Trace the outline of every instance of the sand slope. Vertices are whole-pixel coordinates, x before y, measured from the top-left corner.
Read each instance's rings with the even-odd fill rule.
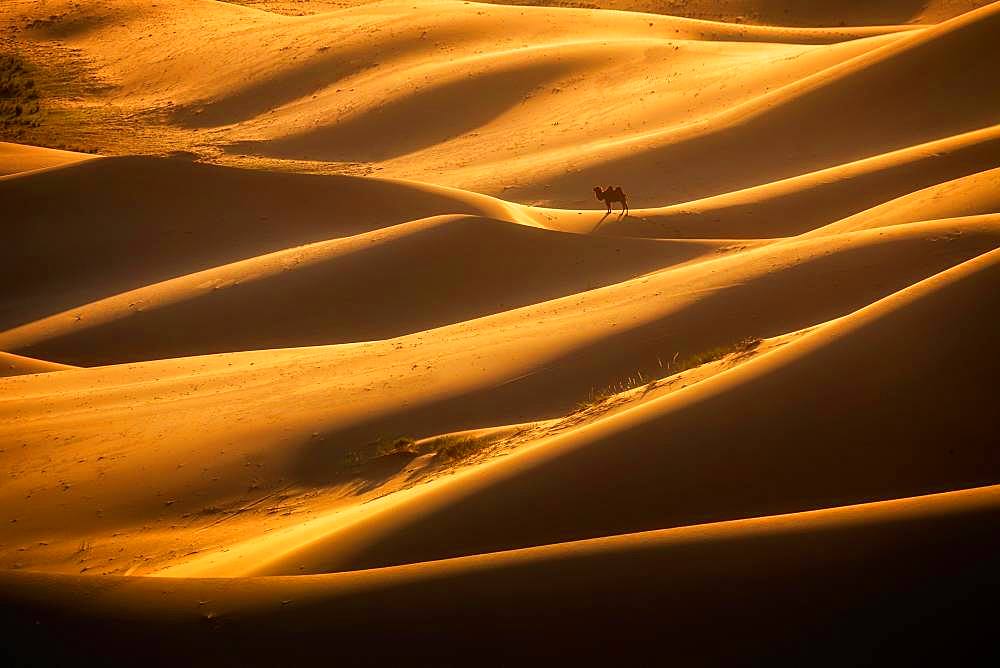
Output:
[[[43,373],[68,369],[73,368],[71,366],[22,356],[4,352],[0,352],[0,377],[12,376],[28,374]]]
[[[988,555],[996,549],[997,487],[798,514],[646,533],[366,572],[295,578],[204,579],[112,578],[13,573],[2,574],[3,621],[19,642],[7,648],[29,659],[60,657],[68,649],[99,648],[108,659],[129,659],[144,647],[157,646],[154,662],[265,662],[327,658],[351,664],[400,656],[400,645],[423,661],[450,662],[477,655],[477,662],[492,664],[543,657],[648,656],[669,646],[671,657],[714,664],[796,657],[815,663],[815,646],[825,647],[820,664],[849,662],[858,656],[974,661],[988,621],[975,612],[991,602],[999,584]],[[726,643],[717,642],[720,628],[727,631]],[[46,642],[58,632],[63,642]],[[518,641],[496,643],[498,636]]]
[[[482,196],[435,187],[373,179],[256,172],[175,160],[129,157],[91,161],[55,170],[0,180],[0,198],[11,203],[8,214],[19,223],[5,230],[9,244],[0,266],[4,308],[0,322],[10,326],[150,283],[293,246],[353,234],[437,214],[462,213],[509,217],[505,204]]]
[[[0,125],[24,144],[0,144],[0,622],[13,663],[68,663],[97,652],[110,663],[132,662],[155,646],[154,664],[402,663],[526,663],[527,659],[659,656],[683,664],[884,663],[902,658],[989,665],[990,618],[973,613],[1000,590],[995,568],[998,467],[994,418],[1000,270],[1000,99],[995,85],[1000,5],[969,0],[792,3],[755,0],[686,3],[608,0],[602,9],[421,0],[272,2],[13,0],[0,6],[0,45],[11,45],[34,79],[42,111],[31,125]],[[621,184],[632,211],[606,215],[592,187]],[[95,148],[103,158],[27,145]]]
[[[449,324],[599,287],[719,251],[733,244],[725,241],[713,242],[612,239],[550,231],[492,219],[451,215],[413,221],[343,239],[314,243],[195,273],[89,304],[0,334],[0,346],[92,365],[209,353],[383,339]]]
[[[994,75],[991,55],[1000,8],[996,3],[918,33],[904,36],[894,42],[745,103],[690,127],[611,143],[602,151],[595,150],[572,166],[569,175],[561,168],[546,172],[546,188],[517,188],[507,194],[526,201],[545,197],[545,193],[585,192],[590,184],[611,181],[633,184],[638,205],[684,201],[750,186],[995,124],[995,88],[987,83]],[[911,78],[937,82],[928,98],[925,86],[911,85]],[[486,187],[486,181],[473,181],[468,187]],[[651,189],[658,197],[652,202],[644,193]]]
[[[875,3],[838,0],[822,0],[805,3],[785,3],[768,0],[598,0],[594,5],[606,9],[649,12],[736,23],[799,26],[866,26],[882,24],[934,23],[949,19],[989,3],[989,0],[886,0]],[[238,0],[243,4],[267,5],[272,3],[265,0]],[[558,2],[531,1],[518,4],[558,5]]]
[[[781,334],[839,317],[921,279],[998,246],[996,217],[983,217],[892,227],[766,247],[463,323],[387,341],[166,360],[2,380],[0,439],[23,443],[21,449],[0,453],[0,460],[15,474],[0,498],[18,522],[7,529],[13,545],[51,541],[51,525],[56,517],[96,539],[133,525],[199,527],[207,509],[250,504],[293,490],[320,490],[346,474],[345,457],[377,438],[416,437],[562,415],[598,390],[640,370],[647,376],[665,375],[668,362],[746,337]],[[8,553],[9,560],[47,559],[48,547],[28,554]],[[149,487],[134,485],[136,469],[157,482]],[[65,569],[67,554],[59,551],[52,564]],[[833,285],[837,290],[821,301],[815,296]],[[146,554],[148,548],[136,546],[131,554]]]
[[[993,453],[988,391],[995,369],[978,363],[997,335],[996,325],[973,326],[994,307],[1000,252],[996,250],[825,326],[789,345],[687,389],[586,426],[549,442],[385,506],[341,527],[281,555],[277,537],[265,538],[256,559],[265,562],[248,573],[287,574],[370,568],[737,517],[756,516],[980,485],[995,479],[1000,464]],[[228,558],[223,569],[254,562],[250,555]],[[950,322],[951,328],[931,334],[933,322]],[[816,415],[824,415],[822,432],[815,431]],[[947,435],[961,431],[960,444]],[[781,422],[779,433],[765,427]]]
[[[633,210],[627,218],[611,217],[601,224],[599,233],[619,236],[681,238],[769,238],[807,233],[872,207],[928,187],[995,167],[1000,146],[1000,125],[938,140],[865,159],[745,189],[669,206]],[[591,211],[581,216],[564,210],[538,209],[545,224],[562,229],[581,231],[594,229],[603,213]],[[965,209],[964,200],[956,197],[954,210],[942,209],[942,214],[914,212],[909,222],[987,211],[979,208]]]
[[[0,178],[11,174],[55,167],[91,159],[95,156],[67,151],[4,142],[0,142]]]
[[[808,236],[843,232],[853,230],[903,224],[931,218],[946,218],[1000,211],[1000,167],[957,179],[914,192],[806,234]]]

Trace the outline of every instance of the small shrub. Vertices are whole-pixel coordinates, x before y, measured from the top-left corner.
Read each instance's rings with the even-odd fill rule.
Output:
[[[28,69],[21,59],[11,54],[0,54],[0,128],[7,128],[13,126],[35,126],[38,122],[37,116],[40,112],[39,97],[35,82],[29,75]]]
[[[679,354],[674,354],[670,362],[664,365],[661,359],[657,359],[659,368],[663,368],[668,377],[699,366],[722,359],[732,354],[746,354],[760,345],[761,339],[757,337],[747,337],[735,343],[710,349],[686,358],[678,363]],[[587,399],[577,405],[578,411],[585,411],[604,404],[615,396],[644,385],[647,392],[655,388],[657,380],[646,377],[641,370],[636,372],[623,379],[599,390],[592,388]]]
[[[433,441],[436,460],[448,462],[460,461],[468,458],[480,451],[487,445],[493,442],[491,439],[479,438],[472,436],[445,436]]]
[[[392,439],[379,438],[368,445],[367,452],[367,456],[361,455],[362,460],[372,459],[394,454],[405,453],[416,454],[416,439],[406,436],[400,436]]]
[[[731,354],[738,353],[746,353],[756,348],[760,343],[762,339],[755,337],[747,337],[733,344],[717,347],[697,354],[687,358],[679,364],[677,369],[672,369],[672,373],[678,373],[682,371],[697,367],[723,358]]]

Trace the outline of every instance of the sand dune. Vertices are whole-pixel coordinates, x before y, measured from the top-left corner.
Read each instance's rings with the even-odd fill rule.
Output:
[[[989,3],[989,0],[907,0],[883,1],[876,4],[836,0],[823,0],[805,5],[798,3],[790,4],[765,0],[603,0],[591,3],[569,3],[556,0],[492,0],[497,4],[505,4],[559,7],[590,6],[596,8],[681,16],[730,23],[758,25],[805,26],[868,26],[881,24],[926,23],[940,22]],[[296,16],[334,11],[344,7],[367,4],[367,0],[224,0],[233,3],[282,14]]]
[[[598,0],[575,7],[439,0],[11,1],[1,6],[0,110],[0,153],[0,620],[13,663],[67,663],[97,653],[115,665],[150,653],[157,664],[496,663],[658,656],[690,664],[898,662],[901,657],[988,665],[989,617],[976,614],[1000,589],[992,564],[1000,473],[994,445],[1000,265],[1000,95],[996,85],[1000,4],[968,0],[791,3],[786,0]],[[592,187],[621,184],[632,209],[606,214]],[[29,93],[39,110],[26,120],[16,101]]]
[[[805,237],[824,234],[839,233],[861,229],[903,224],[931,218],[947,218],[1000,211],[1000,167],[953,180],[914,192],[806,234]]]
[[[730,247],[730,242],[669,241],[607,238],[555,232],[492,219],[452,215],[414,221],[343,239],[321,242],[273,253],[134,290],[0,333],[0,347],[93,365],[221,352],[384,339],[458,322],[611,284]]]
[[[349,177],[270,173],[233,169],[178,160],[130,157],[98,160],[0,181],[0,198],[11,204],[7,212],[20,223],[4,230],[9,245],[0,265],[3,305],[0,323],[11,326],[151,283],[289,247],[359,233],[436,214],[461,213],[507,218],[511,213],[501,201],[428,185]]]
[[[794,26],[866,26],[883,24],[934,23],[949,19],[989,3],[989,0],[885,0],[875,3],[838,0],[823,0],[806,3],[788,3],[763,0],[597,0],[594,5],[607,9],[657,13],[735,23]],[[560,5],[556,2],[529,0],[512,4]],[[237,0],[244,4],[270,5],[270,0]]]
[[[600,233],[624,236],[679,238],[771,238],[806,233],[874,206],[940,183],[993,168],[1000,150],[1000,125],[952,137],[742,190],[666,207],[636,209],[626,218],[611,217],[600,226]],[[593,229],[602,213],[591,211],[579,216],[578,212],[552,209],[528,209],[540,212],[536,217],[550,227],[577,231]],[[928,211],[928,215],[916,214],[910,221],[951,216],[950,211],[938,215]],[[957,199],[954,214],[979,213],[980,208],[964,209]]]
[[[0,177],[12,174],[55,167],[92,159],[94,156],[66,151],[40,147],[0,142]]]
[[[51,9],[65,9],[51,28],[24,30],[26,39],[45,44],[54,38],[47,31],[64,24],[80,27],[61,36],[93,62],[101,76],[117,84],[93,103],[111,105],[166,124],[143,120],[143,142],[205,154],[223,152],[343,162],[375,159],[382,174],[499,193],[528,179],[520,157],[552,162],[545,153],[567,151],[572,159],[589,154],[595,137],[627,139],[637,133],[692,122],[899,39],[895,28],[803,29],[738,25],[618,12],[596,15],[590,10],[510,7],[449,2],[384,2],[309,17],[285,17],[219,3],[193,2],[148,4],[122,0],[109,6],[82,7],[58,2]],[[105,138],[111,151],[139,152],[128,137]],[[405,119],[418,114],[428,131],[409,133]],[[490,180],[488,191],[472,184],[484,177]],[[170,46],[180,40],[189,48],[177,53]],[[378,54],[371,53],[371,38],[378,37]],[[503,165],[518,163],[516,175]]]
[[[0,380],[5,400],[0,402],[0,440],[17,439],[31,449],[0,453],[0,460],[18,473],[0,493],[0,500],[19,521],[7,531],[18,541],[53,543],[48,527],[56,516],[97,538],[138,524],[197,526],[206,508],[249,504],[290,489],[315,490],[344,475],[345,456],[375,439],[403,435],[424,436],[556,416],[572,410],[595,390],[640,372],[655,377],[674,356],[684,357],[749,336],[773,336],[837,318],[921,279],[997,246],[996,215],[961,220],[898,226],[769,247],[662,272],[586,293],[384,342],[195,357]],[[156,480],[154,486],[134,486],[136,469]],[[67,506],[67,492],[80,502]]]
[[[918,33],[905,35],[894,42],[745,103],[692,126],[658,134],[640,134],[626,141],[604,142],[570,164],[569,173],[563,166],[546,172],[542,158],[533,155],[534,180],[545,181],[546,187],[512,188],[505,194],[517,200],[575,204],[578,200],[563,199],[570,192],[585,192],[590,184],[612,181],[634,184],[637,204],[647,205],[690,200],[763,183],[996,124],[994,88],[987,83],[994,75],[990,50],[996,46],[992,36],[1000,19],[1000,6],[996,3]],[[937,82],[929,98],[924,87],[908,84],[911,77]],[[460,181],[466,187],[489,192],[488,180]],[[560,155],[555,162],[564,165],[570,156]],[[520,171],[523,165],[508,163],[506,168]],[[653,201],[645,192],[657,193]],[[547,199],[549,192],[561,197]],[[726,159],[739,154],[740,160]]]
[[[228,150],[288,158],[384,162],[384,170],[423,179],[427,166],[414,171],[415,164],[434,165],[437,171],[454,172],[483,159],[472,160],[473,143],[492,146],[491,163],[538,152],[577,151],[580,144],[591,144],[595,133],[621,135],[658,125],[677,123],[694,114],[714,111],[720,104],[741,102],[764,88],[780,86],[822,66],[874,49],[886,39],[860,40],[825,48],[734,43],[719,47],[712,43],[620,37],[610,59],[606,34],[601,39],[502,49],[450,61],[443,65],[408,65],[404,70],[358,81],[371,105],[352,101],[333,125],[330,120],[300,131],[298,117],[309,108],[328,117],[330,110],[315,107],[336,102],[322,98],[295,106],[268,123],[263,140],[237,143]],[[745,78],[745,85],[735,90],[718,81],[722,72],[735,70],[755,73]],[[629,123],[618,123],[613,111],[634,106],[634,95],[643,99],[643,115],[632,114]],[[586,120],[574,119],[572,110],[600,100],[602,112]],[[413,117],[427,118],[427,131],[414,137],[399,120]],[[553,129],[531,145],[523,136],[524,128],[544,124]],[[658,104],[647,86],[666,85],[671,95]],[[682,106],[674,96],[697,87],[697,94]],[[575,83],[584,72],[596,80],[590,90]],[[655,66],[656,77],[647,71]]]
[[[780,513],[982,485],[997,476],[988,394],[995,369],[979,363],[996,337],[996,327],[977,327],[981,314],[995,308],[1000,251],[995,251],[918,284],[826,326],[789,345],[682,391],[592,424],[416,494],[401,497],[319,538],[316,531],[302,530],[311,540],[283,553],[277,535],[224,560],[223,572],[242,562],[245,574],[288,574],[372,568],[718,520]],[[816,431],[813,415],[825,414],[822,433]],[[967,436],[958,444],[947,437],[959,429]],[[950,322],[948,330],[933,330],[935,322]],[[780,432],[766,428],[781,423]]]
[[[4,352],[0,352],[0,377],[4,377],[40,373],[44,373],[74,368],[71,366],[22,356]]]
[[[65,650],[99,648],[107,659],[130,659],[144,647],[157,646],[156,661],[259,662],[329,658],[349,664],[400,656],[400,645],[421,660],[446,662],[491,648],[481,662],[490,664],[549,657],[648,655],[669,646],[671,657],[712,664],[797,657],[813,663],[816,645],[824,647],[822,663],[852,662],[857,657],[975,659],[980,634],[987,634],[989,621],[977,612],[992,601],[998,584],[989,555],[996,549],[997,487],[985,488],[813,512],[638,534],[365,572],[288,578],[188,579],[89,577],[7,572],[2,577],[3,622],[21,641],[8,649],[37,658],[60,657]],[[41,642],[58,630],[62,643]],[[719,629],[727,629],[726,642],[718,642]],[[350,651],[360,643],[365,647],[359,657]],[[497,636],[518,641],[496,643]]]

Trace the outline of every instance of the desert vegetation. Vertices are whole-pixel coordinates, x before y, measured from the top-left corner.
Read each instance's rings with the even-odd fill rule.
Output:
[[[41,121],[41,103],[35,81],[23,60],[12,54],[0,54],[0,131],[4,137],[17,137],[23,127],[37,127]]]

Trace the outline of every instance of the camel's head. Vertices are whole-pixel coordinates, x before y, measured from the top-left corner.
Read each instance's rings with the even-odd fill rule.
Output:
[[[601,198],[603,194],[602,188],[599,186],[595,186],[593,189],[597,198],[598,199],[602,199]]]

